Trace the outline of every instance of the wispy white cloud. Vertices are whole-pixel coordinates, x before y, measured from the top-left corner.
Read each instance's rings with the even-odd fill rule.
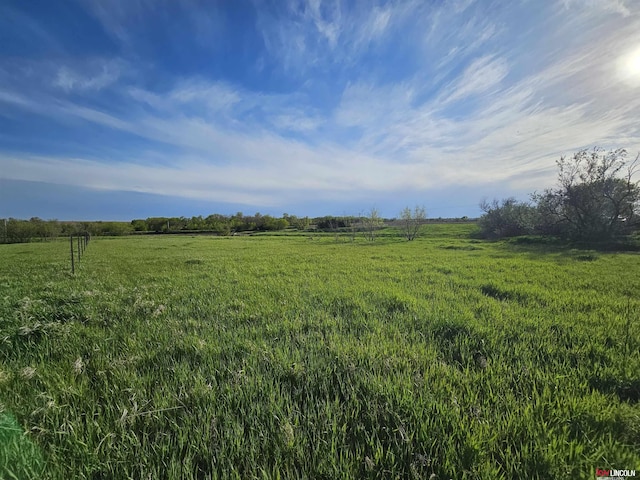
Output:
[[[312,114],[300,109],[292,109],[288,110],[285,110],[272,116],[270,119],[271,123],[279,130],[307,133],[316,131],[316,130],[327,121],[321,116]]]
[[[289,11],[294,11],[300,9],[303,11],[303,18],[311,21],[315,26],[319,34],[325,39],[331,48],[335,48],[341,32],[339,23],[341,14],[340,5],[338,2],[326,2],[323,6],[321,0],[310,0],[307,2],[303,2]],[[320,10],[323,7],[324,12]]]
[[[165,97],[166,105],[178,109],[189,107],[204,107],[211,114],[217,114],[228,111],[229,109],[237,107],[242,100],[242,93],[236,88],[224,82],[207,82],[201,79],[182,81],[174,88],[168,92],[156,97]]]
[[[450,91],[446,93],[443,103],[453,102],[469,96],[486,92],[499,85],[500,83],[508,73],[508,69],[507,62],[502,58],[498,58],[488,55],[474,60],[465,70],[461,76],[450,86]]]
[[[124,67],[123,62],[116,60],[109,60],[107,61],[99,61],[85,62],[82,67],[82,72],[75,68],[68,66],[60,66],[57,70],[55,77],[52,82],[54,86],[61,88],[67,92],[76,91],[98,91],[117,82],[121,75]]]
[[[218,47],[225,31],[225,23],[215,2],[195,2],[191,0],[117,0],[104,1],[100,0],[82,0],[82,4],[88,13],[96,19],[108,35],[119,44],[125,47],[125,51],[135,51],[141,44],[150,49],[157,48],[154,44],[154,35],[148,35],[156,29],[162,29],[166,35],[174,35],[179,31],[184,30],[190,32],[189,41],[198,46],[214,50]]]
[[[142,21],[145,8],[145,0],[118,1],[118,0],[107,3],[97,0],[85,0],[84,4],[87,8],[101,23],[106,32],[114,38],[121,42],[130,42],[129,26],[131,22]]]
[[[338,124],[366,129],[376,125],[382,121],[386,123],[391,123],[410,108],[414,92],[412,86],[408,84],[395,84],[383,87],[365,83],[349,83],[343,91],[341,101],[336,111],[335,117]]]
[[[284,66],[289,72],[303,74],[312,68],[339,64],[350,65],[373,45],[383,45],[383,40],[411,19],[411,15],[420,3],[414,0],[395,2],[389,2],[379,5],[364,2],[348,5],[337,0],[315,0],[307,2],[294,0],[282,3],[288,6],[282,9],[266,10],[258,8],[256,26],[272,59]]]
[[[563,0],[564,7],[568,10],[577,9],[583,9],[598,10],[602,12],[610,12],[619,14],[625,17],[631,15],[631,11],[627,6],[625,0]]]
[[[36,98],[14,92],[0,92],[0,102],[10,106],[17,107],[27,112],[41,116],[50,117],[62,122],[77,119],[87,121],[107,127],[119,130],[128,130],[131,124],[127,121],[96,109],[76,104],[68,101],[60,100],[55,100],[50,97],[41,95]]]

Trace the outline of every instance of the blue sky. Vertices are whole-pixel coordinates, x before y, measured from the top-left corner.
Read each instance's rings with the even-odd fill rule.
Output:
[[[0,217],[122,220],[159,215],[202,215],[235,212],[296,215],[357,214],[375,207],[386,217],[395,217],[404,206],[424,205],[430,217],[477,216],[479,200],[514,196],[520,199],[555,183],[555,159],[585,147],[627,148],[633,157],[640,148],[640,2],[629,0],[513,0],[299,1],[91,0],[5,0],[0,3]]]

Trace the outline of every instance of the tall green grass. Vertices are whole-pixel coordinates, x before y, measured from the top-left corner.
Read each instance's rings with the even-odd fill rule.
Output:
[[[422,478],[507,479],[594,478],[595,468],[640,468],[640,299],[640,255],[589,252],[468,240],[467,225],[429,226],[426,237],[409,243],[386,235],[373,244],[338,236],[244,237],[160,237],[95,239],[86,251],[77,275],[70,276],[65,243],[0,246],[0,414],[4,425],[19,426],[25,447],[10,447],[4,451],[23,452],[20,462],[0,456],[0,479],[19,465],[21,478]]]

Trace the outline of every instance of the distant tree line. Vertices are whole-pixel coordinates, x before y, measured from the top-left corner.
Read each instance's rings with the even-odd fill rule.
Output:
[[[342,234],[346,234],[354,240],[359,232],[368,240],[374,241],[377,231],[387,226],[402,227],[402,233],[409,241],[416,237],[420,228],[425,221],[424,207],[418,207],[413,211],[406,209],[401,213],[401,220],[393,219],[383,219],[374,208],[365,215],[349,216],[299,217],[285,213],[281,218],[260,214],[246,215],[241,212],[231,215],[213,214],[208,216],[178,217],[151,217],[144,219],[136,219],[129,222],[105,221],[75,221],[43,220],[36,217],[26,220],[12,218],[0,219],[0,243],[18,243],[34,241],[46,241],[57,237],[84,234],[95,236],[116,236],[133,234],[196,233],[208,233],[220,235],[233,235],[237,233],[280,231],[285,229]]]
[[[208,216],[178,217],[151,217],[144,219],[136,219],[129,222],[107,221],[75,221],[43,220],[37,217],[26,220],[12,218],[0,219],[0,243],[18,243],[36,241],[47,241],[57,237],[88,234],[92,236],[117,236],[135,234],[159,234],[204,233],[219,235],[232,235],[242,233],[280,231],[285,229],[323,233],[329,233],[355,240],[359,235],[371,242],[375,241],[379,231],[390,226],[392,230],[384,235],[399,235],[410,241],[420,236],[423,226],[428,223],[444,223],[476,221],[466,217],[445,219],[441,218],[427,219],[425,207],[416,206],[413,210],[407,207],[401,211],[398,218],[384,218],[380,216],[377,209],[373,208],[364,214],[339,216],[301,217],[285,213],[280,217],[259,214],[246,215],[241,212],[232,215],[212,214]]]
[[[278,218],[258,213],[251,216],[246,216],[240,212],[230,216],[215,214],[204,217],[200,216],[188,217],[153,217],[145,219],[137,219],[130,222],[105,221],[81,222],[75,222],[52,220],[43,220],[36,217],[26,220],[12,218],[0,219],[0,243],[18,243],[34,241],[45,241],[61,236],[75,235],[88,233],[93,236],[117,236],[131,234],[137,232],[160,233],[206,232],[224,235],[230,235],[238,232],[259,231],[273,231],[282,230],[290,226],[303,230],[309,227],[311,223],[308,217],[300,218],[285,213],[283,217]]]
[[[135,232],[170,233],[191,231],[192,232],[208,232],[225,235],[241,232],[258,231],[274,231],[283,230],[291,225],[297,228],[308,226],[308,222],[295,216],[285,214],[280,218],[258,213],[251,215],[244,215],[242,211],[230,216],[218,214],[213,214],[205,217],[201,216],[185,217],[152,217],[145,219],[139,219],[131,221],[131,226]]]
[[[93,236],[102,235],[123,235],[131,233],[133,230],[128,222],[75,222],[52,220],[44,220],[37,217],[33,217],[28,220],[24,220],[12,218],[4,219],[0,219],[0,243],[21,243],[33,241],[47,241],[60,236],[66,236],[83,234],[89,234]]]
[[[573,241],[594,242],[615,241],[640,229],[640,183],[634,179],[639,167],[639,155],[631,162],[627,161],[627,152],[623,149],[604,151],[597,148],[591,151],[582,150],[569,157],[563,157],[557,161],[558,173],[557,186],[532,194],[530,202],[520,202],[513,198],[481,202],[480,208],[485,212],[478,222],[482,236],[488,238],[501,238],[533,234],[553,236]]]

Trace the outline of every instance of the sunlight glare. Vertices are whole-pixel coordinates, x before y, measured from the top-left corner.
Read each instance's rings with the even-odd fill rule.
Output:
[[[640,86],[640,45],[620,58],[620,64],[619,72],[622,79],[628,83],[636,86]]]

